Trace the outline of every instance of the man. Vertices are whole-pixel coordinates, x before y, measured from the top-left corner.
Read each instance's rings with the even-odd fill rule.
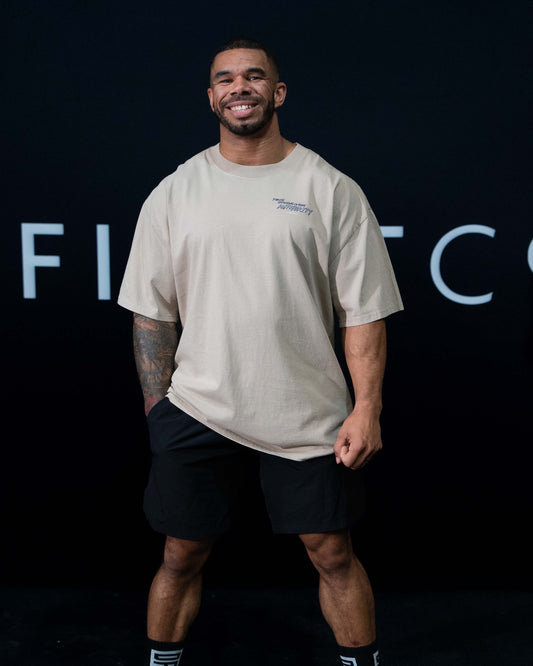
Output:
[[[186,636],[200,606],[202,569],[216,537],[230,528],[244,498],[239,495],[241,453],[257,455],[264,497],[274,532],[298,534],[319,574],[320,605],[338,644],[337,664],[378,664],[372,589],[364,569],[353,553],[349,530],[360,514],[358,470],[382,448],[379,422],[385,355],[385,316],[403,308],[380,229],[360,187],[313,152],[282,137],[276,113],[286,97],[286,85],[280,81],[275,57],[265,46],[251,39],[236,39],[219,50],[210,65],[209,102],[220,123],[220,143],[194,156],[161,182],[149,196],[141,212],[118,302],[134,312],[134,348],[149,427],[153,461],[145,498],[145,512],[152,527],[167,536],[163,562],[150,588],[147,629],[151,663],[179,664]],[[355,394],[355,408],[334,351],[334,312],[342,328],[344,351]]]

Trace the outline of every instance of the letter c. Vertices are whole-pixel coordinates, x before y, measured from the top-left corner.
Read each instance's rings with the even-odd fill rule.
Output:
[[[493,292],[477,296],[467,296],[454,292],[447,286],[442,278],[440,268],[442,255],[444,250],[449,243],[456,238],[462,235],[474,233],[482,234],[493,238],[495,234],[495,229],[482,225],[465,225],[453,229],[442,237],[435,247],[432,254],[430,264],[431,275],[436,287],[444,296],[450,300],[461,304],[470,305],[476,305],[489,302],[492,298]]]

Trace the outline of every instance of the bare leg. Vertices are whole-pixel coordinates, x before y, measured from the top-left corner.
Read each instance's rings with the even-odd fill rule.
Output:
[[[150,591],[148,603],[147,628],[148,637],[152,640],[166,642],[183,641],[200,608],[202,582],[201,571],[211,551],[213,540],[191,541],[167,537],[163,562],[153,581]]]
[[[374,600],[372,589],[366,572],[353,552],[349,530],[320,534],[305,534],[300,536],[315,567],[319,574],[319,596],[322,612],[333,632],[338,645],[349,647],[357,647],[370,644],[376,639]]]

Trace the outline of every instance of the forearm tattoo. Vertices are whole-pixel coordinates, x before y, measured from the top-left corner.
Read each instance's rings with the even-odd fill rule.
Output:
[[[164,397],[169,387],[174,369],[174,359],[178,341],[178,331],[175,323],[158,321],[135,313],[133,327],[134,354],[136,366],[145,401],[145,407],[146,413],[158,401]]]

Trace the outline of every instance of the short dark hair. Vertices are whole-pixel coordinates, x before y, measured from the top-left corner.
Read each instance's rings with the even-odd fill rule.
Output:
[[[259,41],[249,37],[241,36],[232,38],[215,51],[210,63],[210,70],[217,55],[222,52],[235,49],[251,49],[262,50],[274,67],[277,75],[279,78],[279,64],[275,55],[271,49]]]

